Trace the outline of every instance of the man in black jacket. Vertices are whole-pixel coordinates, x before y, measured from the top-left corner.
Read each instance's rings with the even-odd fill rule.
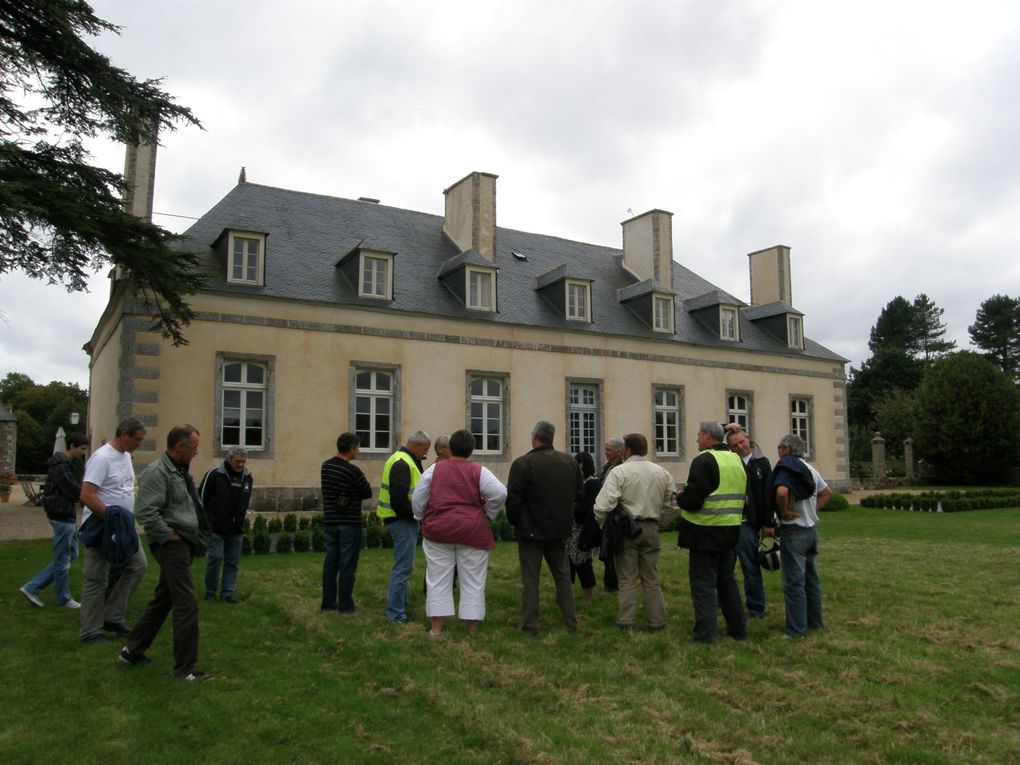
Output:
[[[758,546],[762,537],[774,536],[775,518],[766,496],[766,483],[772,469],[770,462],[758,449],[754,448],[747,434],[743,432],[739,424],[731,423],[725,426],[727,432],[726,441],[731,450],[742,459],[747,479],[746,495],[739,540],[735,551],[743,574],[745,601],[749,619],[760,619],[764,617],[766,602],[764,585],[758,561]]]
[[[219,589],[219,596],[222,601],[232,604],[240,602],[235,596],[236,582],[243,543],[245,518],[250,503],[253,480],[251,473],[246,469],[247,451],[242,447],[236,446],[229,449],[222,464],[208,471],[203,478],[199,488],[199,495],[213,531],[208,547],[205,574],[205,599],[214,600]],[[222,565],[222,583],[219,577]]]
[[[78,546],[75,505],[81,493],[81,486],[74,474],[72,461],[84,457],[89,444],[85,435],[76,431],[67,437],[67,451],[54,453],[47,464],[48,472],[43,494],[43,508],[53,529],[53,557],[50,563],[18,591],[35,607],[44,607],[38,595],[46,587],[54,581],[58,606],[74,609],[80,608],[80,603],[71,596],[68,584],[68,575],[71,564],[78,557]]]
[[[539,582],[543,557],[549,567],[555,582],[557,603],[563,615],[566,627],[572,631],[577,625],[569,565],[566,553],[566,541],[572,532],[574,501],[583,491],[581,471],[572,455],[552,449],[555,428],[550,422],[540,421],[532,431],[532,450],[512,462],[507,483],[508,494],[506,506],[508,520],[516,528],[522,583],[522,615],[521,630],[535,634],[539,627]]]

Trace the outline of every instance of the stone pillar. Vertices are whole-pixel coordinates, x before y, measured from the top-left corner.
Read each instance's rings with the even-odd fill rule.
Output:
[[[916,477],[916,468],[914,459],[913,442],[911,438],[906,438],[903,443],[904,449],[904,455],[905,475],[908,480],[913,481]]]
[[[881,480],[886,477],[885,452],[885,441],[877,431],[871,441],[872,449],[872,469],[873,477],[877,480]]]

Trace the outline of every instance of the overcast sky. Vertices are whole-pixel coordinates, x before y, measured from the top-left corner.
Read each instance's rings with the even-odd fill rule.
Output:
[[[205,124],[163,136],[157,163],[155,210],[162,214],[199,217],[234,186],[242,165],[250,182],[349,198],[374,197],[389,205],[442,215],[444,188],[473,170],[497,173],[499,226],[620,248],[620,221],[654,207],[673,212],[674,258],[730,293],[749,300],[747,253],[781,243],[792,247],[793,305],[805,314],[805,334],[859,365],[866,356],[868,331],[889,299],[925,293],[944,310],[950,337],[968,348],[967,330],[981,301],[996,293],[1020,295],[1020,2],[908,2],[585,0],[490,2],[485,0],[197,1],[101,0],[92,4],[100,17],[123,27],[121,36],[103,36],[94,45],[139,78],[157,78]],[[11,273],[0,276],[0,375],[22,371],[41,384],[54,379],[88,385],[88,358],[82,350],[104,307],[109,285],[103,272],[88,295],[73,295]],[[124,147],[103,143],[95,146],[96,162],[121,172]],[[181,232],[189,220],[157,214],[155,222]]]

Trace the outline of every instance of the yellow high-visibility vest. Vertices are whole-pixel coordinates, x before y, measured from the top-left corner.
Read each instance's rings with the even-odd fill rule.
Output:
[[[421,472],[410,454],[402,450],[399,450],[388,458],[383,468],[376,512],[377,516],[381,518],[393,517],[397,516],[391,505],[389,483],[390,472],[393,465],[398,461],[403,461],[409,466],[411,479],[408,494],[408,501],[410,501],[415,487],[421,477]]]
[[[737,526],[741,524],[746,492],[746,475],[742,459],[733,452],[710,449],[703,452],[711,455],[717,461],[720,476],[719,485],[706,499],[701,510],[693,512],[681,509],[681,517],[694,524],[704,526]]]

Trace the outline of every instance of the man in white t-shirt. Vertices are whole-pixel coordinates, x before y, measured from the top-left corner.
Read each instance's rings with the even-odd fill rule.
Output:
[[[818,542],[817,530],[818,512],[825,506],[832,494],[827,484],[815,468],[803,459],[805,448],[803,440],[799,436],[787,435],[782,438],[778,446],[779,460],[769,480],[775,491],[775,502],[781,530],[781,566],[786,616],[786,635],[790,638],[806,637],[810,629],[823,629],[822,595],[817,566]]]
[[[107,643],[103,630],[127,636],[131,631],[124,621],[128,602],[147,571],[147,559],[140,545],[136,552],[122,570],[119,578],[107,595],[111,564],[101,556],[99,547],[85,547],[84,554],[79,637],[84,644]],[[83,523],[93,514],[101,518],[105,516],[107,507],[117,505],[129,511],[133,511],[134,495],[134,471],[131,454],[142,443],[146,429],[138,419],[128,418],[118,424],[115,438],[95,451],[86,464],[82,485]]]

